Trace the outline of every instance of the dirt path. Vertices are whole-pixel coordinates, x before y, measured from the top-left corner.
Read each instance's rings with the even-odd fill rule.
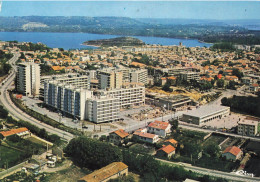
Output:
[[[53,168],[49,168],[47,167],[42,171],[50,173],[55,172],[69,168],[72,164],[72,161],[68,160],[65,160],[62,164],[62,166],[57,167]]]

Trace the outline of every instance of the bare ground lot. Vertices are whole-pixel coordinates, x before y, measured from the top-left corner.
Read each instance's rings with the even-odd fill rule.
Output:
[[[73,182],[77,181],[84,176],[90,173],[90,171],[86,170],[84,170],[74,165],[73,165],[68,168],[54,173],[50,173],[46,175],[45,179],[42,181],[47,182]]]

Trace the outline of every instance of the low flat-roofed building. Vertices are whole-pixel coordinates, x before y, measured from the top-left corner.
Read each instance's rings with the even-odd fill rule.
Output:
[[[258,132],[258,127],[259,123],[258,121],[248,120],[241,120],[243,121],[239,121],[238,124],[238,134],[243,135],[251,136],[255,136]]]
[[[230,111],[230,107],[223,106],[219,106],[213,105],[215,106],[206,105],[208,106],[203,106],[195,110],[188,111],[186,114],[183,114],[182,120],[185,122],[191,123],[199,125],[206,122],[219,118],[221,119],[223,117],[229,115]]]
[[[154,103],[156,106],[163,107],[166,109],[172,110],[172,109],[184,106],[191,105],[192,103],[192,99],[191,101],[190,97],[181,95],[177,95],[175,96],[171,96],[155,98]]]
[[[127,176],[128,174],[128,166],[122,162],[114,162],[110,164],[83,177],[78,180],[78,182],[105,182],[111,180],[109,179],[114,179],[121,176]]]
[[[27,128],[23,127],[23,128],[12,129],[7,131],[1,131],[0,134],[0,138],[6,138],[13,135],[16,135],[22,138],[25,138],[31,136],[31,134],[29,130]]]

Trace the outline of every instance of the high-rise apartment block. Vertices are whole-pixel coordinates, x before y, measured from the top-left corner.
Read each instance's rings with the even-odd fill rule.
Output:
[[[124,86],[124,87],[119,89],[109,90],[108,91],[104,90],[100,91],[101,93],[101,95],[109,95],[107,96],[118,98],[120,102],[120,108],[124,108],[143,105],[145,104],[145,87],[131,84],[133,85],[128,86]]]
[[[44,103],[55,108],[60,111],[73,116],[82,120],[86,118],[85,113],[85,103],[87,98],[91,98],[93,94],[91,91],[84,89],[75,87],[71,85],[65,85],[56,81],[48,81],[50,82],[45,82],[44,87]]]
[[[17,72],[17,76],[16,87],[17,91],[25,95],[30,96],[38,96],[40,91],[40,66],[38,65],[39,64],[26,62],[27,63],[21,63],[18,65]]]
[[[118,116],[120,107],[120,103],[118,98],[109,97],[105,96],[98,96],[100,97],[95,97],[88,99],[87,98],[86,111],[86,119],[88,119],[90,121],[97,123],[106,122],[110,122],[118,120]]]
[[[123,73],[119,71],[107,69],[108,70],[102,70],[98,71],[99,88],[102,89],[116,89],[121,88],[123,81]]]
[[[130,72],[130,82],[141,83],[145,85],[146,83],[147,85],[148,73],[147,69],[132,69]]]

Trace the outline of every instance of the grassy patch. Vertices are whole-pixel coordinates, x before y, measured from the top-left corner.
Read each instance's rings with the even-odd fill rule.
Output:
[[[46,146],[48,145],[44,142],[42,141],[41,141],[36,138],[32,137],[27,138],[25,139],[31,142],[45,147]]]
[[[150,155],[154,153],[155,152],[155,148],[153,146],[145,144],[138,144],[138,143],[133,145],[128,149],[131,149],[129,150],[137,153],[150,154]]]
[[[191,162],[191,157],[185,156],[177,156],[171,160],[177,162],[182,162],[189,163],[195,166],[211,169],[228,172],[230,172],[239,165],[235,162],[234,162],[223,160],[219,158],[214,158],[210,157],[210,158],[203,156],[203,157],[199,159],[194,159],[193,157]]]
[[[20,162],[22,162],[24,158],[24,152],[19,151],[14,149],[9,148],[1,145],[0,148],[0,159],[1,157],[0,164],[0,168],[4,168],[7,163],[8,163],[8,168],[17,164]]]
[[[214,143],[219,144],[224,141],[227,137],[222,135],[223,136],[219,135],[216,135],[212,134],[208,139],[203,142],[203,146],[205,146],[211,143]]]

